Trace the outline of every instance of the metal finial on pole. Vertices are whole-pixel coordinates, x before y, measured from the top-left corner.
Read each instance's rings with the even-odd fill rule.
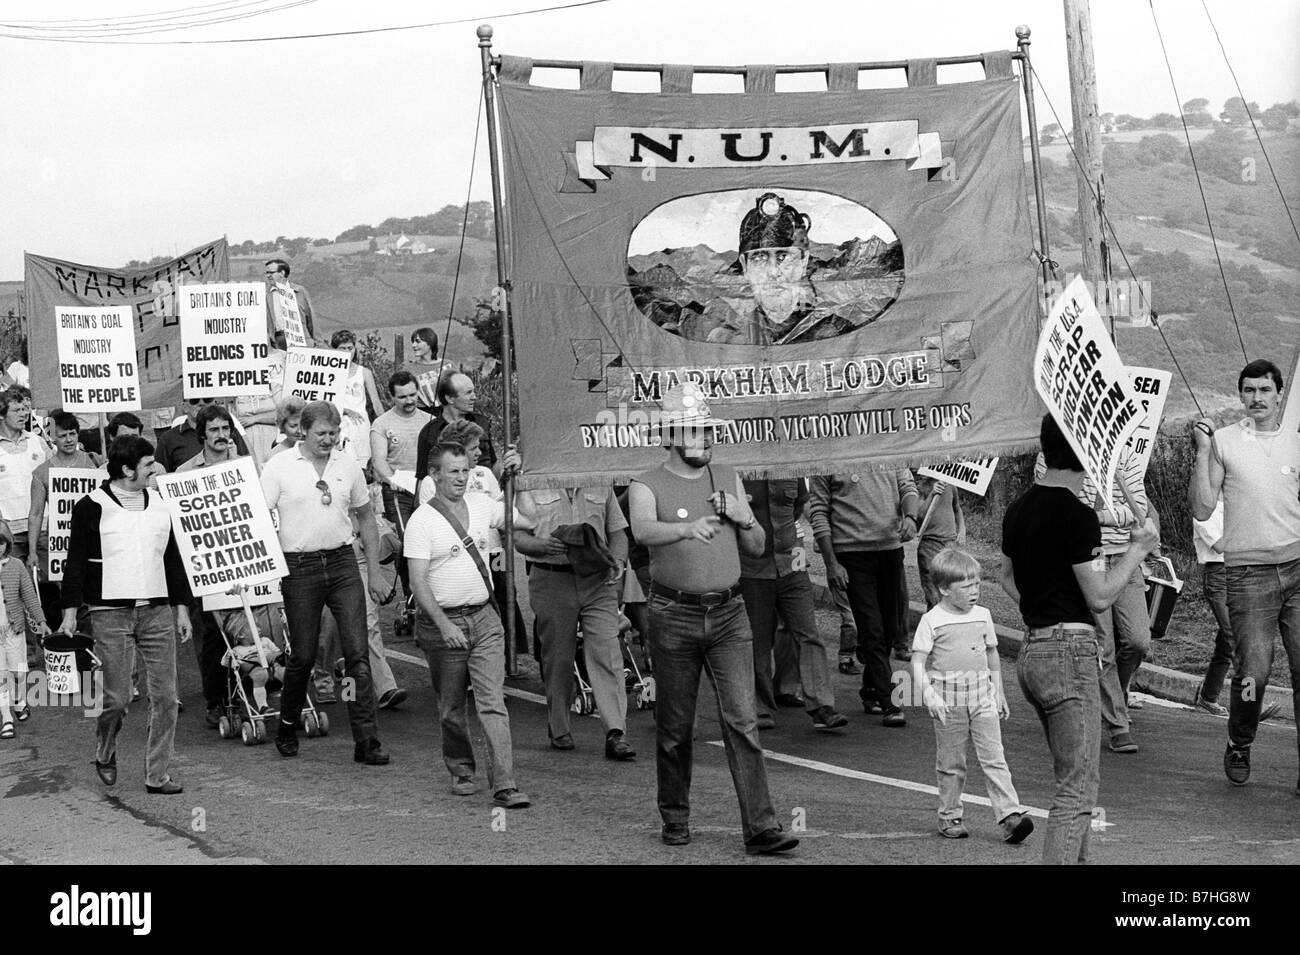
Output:
[[[1042,274],[1044,285],[1050,280],[1050,252],[1047,228],[1046,207],[1042,181],[1037,122],[1033,91],[1032,72],[1029,50],[1031,29],[1023,24],[1015,28],[1018,49],[1022,59],[1022,79],[1028,119],[1034,183],[1042,261]]]
[[[501,175],[499,164],[496,109],[491,40],[494,29],[488,24],[480,24],[476,30],[480,49],[488,139],[494,218],[494,233],[499,296],[494,294],[493,299],[500,302],[501,333],[502,414],[503,434],[507,446],[514,443],[513,409],[511,392],[513,364],[509,301],[510,286],[506,271],[506,257],[502,200]],[[503,473],[504,485],[504,572],[506,584],[505,603],[500,609],[506,636],[506,652],[507,674],[517,674],[515,619],[516,593],[514,571],[515,554],[513,536],[514,473]]]

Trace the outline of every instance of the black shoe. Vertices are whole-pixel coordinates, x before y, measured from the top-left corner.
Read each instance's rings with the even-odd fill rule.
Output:
[[[605,747],[605,757],[612,760],[623,761],[635,759],[636,752],[626,739],[623,730],[611,730],[607,735]]]
[[[798,839],[776,827],[764,831],[745,843],[745,852],[750,855],[763,854],[774,854],[788,851],[794,849],[799,843]]]
[[[669,823],[663,825],[661,832],[661,839],[664,844],[672,846],[681,846],[689,844],[691,840],[691,833],[688,825],[679,823]]]
[[[775,695],[775,702],[779,707],[792,708],[803,708],[805,704],[805,700],[794,694],[780,693]]]
[[[906,717],[904,711],[900,708],[896,708],[885,713],[882,719],[882,725],[886,727],[897,728],[906,726]]]
[[[106,763],[101,763],[95,759],[95,767],[100,780],[107,786],[111,786],[115,785],[117,778],[116,756],[115,755]]]
[[[1236,786],[1245,786],[1250,776],[1250,747],[1237,748],[1229,744],[1225,752],[1223,766],[1228,779]]]
[[[407,691],[401,688],[394,688],[387,691],[378,698],[377,705],[378,709],[394,708],[398,706],[406,700],[408,696]]]
[[[364,763],[368,765],[387,765],[390,761],[389,755],[384,752],[378,739],[373,737],[355,744],[354,761],[360,763]]]
[[[847,718],[836,712],[831,706],[823,705],[809,713],[816,729],[822,729],[826,730],[843,728],[849,724]]]
[[[566,751],[575,749],[575,744],[571,734],[567,733],[550,739],[550,745],[553,749]]]
[[[852,656],[848,655],[840,657],[838,668],[840,673],[848,675],[857,675],[862,672],[861,668]]]
[[[863,699],[862,703],[864,711],[867,715],[883,715],[884,709],[880,703],[874,700],[869,700]]]
[[[150,794],[175,795],[183,792],[183,786],[170,779],[158,786],[154,786],[146,784],[146,791]]]
[[[207,727],[211,729],[218,728],[223,711],[221,705],[209,705],[206,710],[205,718]]]
[[[495,792],[492,804],[496,807],[512,809],[528,808],[532,803],[525,793],[515,788],[509,788]]]
[[[280,755],[287,758],[298,755],[299,747],[299,742],[296,736],[296,728],[294,724],[286,723],[282,719],[275,740],[275,746]]]

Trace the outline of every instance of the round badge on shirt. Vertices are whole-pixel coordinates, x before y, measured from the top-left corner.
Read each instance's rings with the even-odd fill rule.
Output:
[[[454,557],[460,553],[460,544],[452,544],[450,551],[450,555]]]
[[[677,517],[680,519],[686,519],[688,516],[688,510],[684,508],[679,508],[677,511]]]
[[[855,473],[850,475],[851,482],[855,484],[859,483],[860,479],[859,475]]]

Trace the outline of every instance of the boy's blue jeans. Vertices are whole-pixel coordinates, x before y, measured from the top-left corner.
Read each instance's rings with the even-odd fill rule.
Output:
[[[974,691],[949,704],[944,722],[934,719],[936,742],[936,771],[939,793],[939,815],[942,820],[959,820],[963,817],[962,795],[966,778],[968,742],[972,743],[984,775],[995,818],[999,823],[1014,813],[1023,811],[1013,784],[1001,741],[1000,724],[995,701],[991,693]],[[943,687],[937,686],[936,691],[943,695]]]

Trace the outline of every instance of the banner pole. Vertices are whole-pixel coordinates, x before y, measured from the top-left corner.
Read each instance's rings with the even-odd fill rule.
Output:
[[[106,414],[102,411],[97,414],[98,420],[98,428],[100,443],[100,453],[106,461],[108,449],[106,442]]]
[[[1025,98],[1029,128],[1032,164],[1042,262],[1041,267],[1044,286],[1050,281],[1050,253],[1047,227],[1045,197],[1042,183],[1038,131],[1033,91],[1032,72],[1029,51],[1031,29],[1026,25],[1018,25],[1015,30],[1017,44],[1022,60],[1022,85]]]
[[[501,321],[502,420],[504,438],[507,448],[515,442],[511,388],[513,367],[509,300],[510,284],[506,272],[501,174],[499,166],[494,83],[491,44],[494,29],[488,24],[481,24],[476,31],[480,51],[489,152],[494,221],[494,233],[499,294],[494,295],[494,307],[499,306]],[[503,473],[504,508],[504,572],[506,589],[504,605],[500,609],[506,636],[506,665],[507,675],[518,675],[514,608],[516,604],[513,507],[514,497],[514,472]]]

